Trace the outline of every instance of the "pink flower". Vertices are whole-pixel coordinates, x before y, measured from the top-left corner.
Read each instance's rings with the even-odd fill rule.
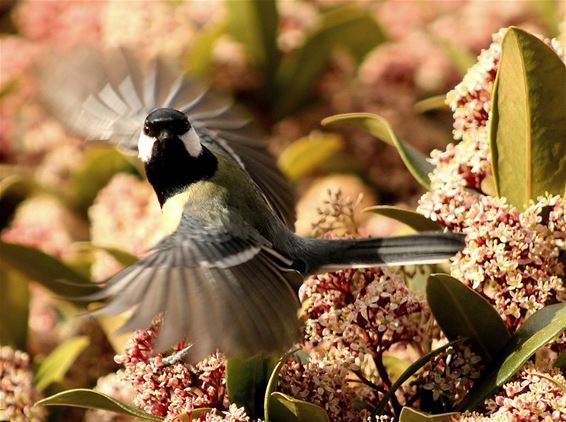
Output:
[[[14,13],[14,20],[21,34],[34,41],[49,41],[64,47],[86,42],[96,42],[100,39],[101,25],[101,14],[106,4],[106,0],[92,1],[38,1],[29,0],[20,2]]]
[[[162,353],[156,354],[152,348],[152,344],[158,333],[160,323],[155,323],[149,329],[139,331],[128,341],[124,353],[115,357],[116,362],[125,366],[118,373],[121,379],[131,384],[135,391],[134,404],[145,411],[155,415],[171,418],[184,412],[203,407],[211,407],[221,409],[227,409],[227,396],[226,398],[224,355],[216,353],[192,366],[181,361],[171,363],[167,362],[167,355]],[[185,343],[179,343],[173,350],[178,351],[184,348]]]
[[[551,369],[547,371],[543,371],[537,368],[530,362],[494,396],[486,400],[483,405],[486,410],[484,413],[468,412],[454,419],[463,422],[475,422],[507,420],[528,421],[542,420],[555,421],[566,419],[566,395],[564,388],[566,381],[559,369]]]
[[[26,353],[14,349],[8,346],[0,347],[0,419],[18,422],[37,422],[45,420],[46,414],[45,408],[41,407],[34,407],[33,404],[41,398],[41,394],[37,391],[33,385],[34,376],[32,370],[29,357]]]

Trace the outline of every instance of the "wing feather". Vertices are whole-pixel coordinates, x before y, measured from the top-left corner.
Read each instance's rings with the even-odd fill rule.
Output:
[[[49,112],[74,132],[90,140],[107,141],[113,143],[126,153],[137,154],[137,141],[145,118],[149,112],[159,107],[172,107],[185,112],[195,128],[205,136],[203,143],[229,156],[241,165],[264,193],[266,198],[276,213],[290,228],[294,227],[295,215],[293,194],[287,182],[267,150],[261,134],[240,111],[233,106],[232,102],[208,93],[205,87],[185,77],[178,77],[163,59],[157,58],[144,67],[131,51],[125,48],[110,49],[103,54],[94,47],[82,46],[66,55],[53,53],[38,66],[39,98]]]

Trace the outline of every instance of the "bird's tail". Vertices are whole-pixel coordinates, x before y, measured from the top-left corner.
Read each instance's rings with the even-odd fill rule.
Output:
[[[316,239],[303,239],[305,243],[303,251],[305,257],[304,261],[307,267],[305,272],[311,274],[331,271],[342,268],[361,268],[382,265],[405,265],[437,263],[448,259],[464,248],[465,244],[463,234],[435,232],[423,232],[414,235],[379,238],[332,240]]]

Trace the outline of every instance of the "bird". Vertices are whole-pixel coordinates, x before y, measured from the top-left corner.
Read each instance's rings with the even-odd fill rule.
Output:
[[[165,350],[184,340],[191,342],[191,359],[199,360],[219,350],[229,356],[287,351],[297,340],[299,335],[298,309],[300,305],[297,292],[306,277],[339,269],[395,265],[436,263],[450,258],[465,246],[463,235],[447,232],[427,232],[403,236],[355,239],[321,239],[302,237],[294,233],[295,207],[292,189],[267,150],[263,135],[233,102],[210,92],[208,88],[176,70],[161,56],[144,62],[129,48],[119,47],[103,50],[88,45],[65,53],[53,51],[37,65],[38,97],[45,109],[71,131],[89,140],[108,142],[139,158],[160,205],[168,234],[138,261],[106,280],[99,291],[87,299],[104,303],[92,315],[111,315],[130,312],[119,332],[128,332],[149,327],[158,315],[161,322],[154,350]]]

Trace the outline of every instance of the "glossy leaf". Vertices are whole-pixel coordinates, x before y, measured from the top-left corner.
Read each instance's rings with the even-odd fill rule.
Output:
[[[160,417],[146,413],[138,409],[128,405],[105,394],[89,389],[74,389],[62,392],[43,399],[36,403],[36,405],[47,406],[67,406],[92,409],[97,409],[106,410],[122,414],[139,418],[144,420],[159,421],[165,420]]]
[[[290,356],[294,355],[298,357],[301,361],[304,357],[305,352],[301,350],[296,351],[287,353],[280,358],[271,372],[268,381],[265,391],[264,396],[264,418],[265,422],[270,422],[270,400],[271,394],[275,392],[277,388],[278,384],[278,378],[280,370],[284,363],[288,360]]]
[[[279,157],[278,162],[279,167],[289,180],[293,181],[297,181],[307,174],[311,172],[326,161],[343,147],[343,139],[338,135],[326,133],[315,133],[297,140],[287,147]]]
[[[403,407],[400,415],[399,422],[450,422],[460,413],[453,412],[433,415],[407,407]]]
[[[251,358],[237,357],[233,357],[227,360],[226,365],[226,379],[228,394],[231,401],[239,406],[245,407],[247,414],[254,419],[263,417],[265,391],[274,368],[275,368],[280,357],[268,356],[256,356]]]
[[[423,231],[442,231],[443,227],[438,223],[429,219],[421,214],[414,211],[393,206],[380,205],[374,206],[364,209],[365,212],[370,212],[394,219],[410,227],[418,232]]]
[[[222,20],[210,24],[203,29],[195,36],[191,42],[188,53],[185,60],[185,68],[188,73],[199,78],[204,79],[208,74],[212,61],[212,54],[214,50],[214,45],[223,34],[227,31],[228,25],[226,21]]]
[[[380,116],[369,113],[347,113],[324,118],[321,125],[340,124],[346,124],[356,126],[365,130],[375,137],[395,147],[404,163],[410,172],[421,185],[429,190],[430,184],[429,174],[434,169],[433,165],[427,161],[427,157],[421,152],[410,145],[403,143],[399,139],[385,119]]]
[[[87,336],[80,336],[70,338],[56,347],[41,363],[35,375],[35,386],[41,391],[54,382],[60,382],[83,350],[89,345],[90,341]]]
[[[29,283],[18,274],[0,269],[0,345],[10,345],[19,350],[26,350],[30,298]]]
[[[559,194],[563,192],[566,181],[566,109],[566,66],[554,52],[539,39],[518,28],[510,28],[506,33],[502,42],[502,53],[493,93],[490,133],[490,145],[492,157],[492,164],[498,195],[508,198],[509,203],[521,209],[525,208],[530,200],[546,193]]]
[[[229,22],[229,28],[232,36],[243,44],[251,61],[261,72],[264,78],[265,93],[271,96],[273,87],[277,62],[277,42],[278,14],[275,0],[248,0],[238,1],[226,0],[225,4],[228,12]]]
[[[274,111],[279,118],[283,117],[295,111],[312,95],[314,86],[330,61],[331,55],[335,48],[340,47],[350,52],[355,59],[359,62],[376,46],[385,40],[383,32],[370,13],[354,5],[345,5],[340,7],[333,8],[322,15],[319,25],[308,35],[303,45],[285,57],[279,67],[276,80],[277,86],[277,93]]]
[[[462,341],[462,339],[452,341],[434,350],[423,356],[411,364],[393,384],[389,390],[385,394],[382,399],[377,405],[373,412],[374,415],[380,415],[385,409],[390,399],[397,389],[402,385],[435,356],[446,350],[448,348]]]
[[[270,395],[271,422],[329,422],[328,416],[323,408],[317,405],[304,401],[293,398],[285,394],[279,392],[275,392]]]
[[[67,298],[77,297],[93,293],[100,288],[84,276],[66,265],[57,259],[36,249],[19,244],[11,243],[0,241],[0,266],[14,270],[25,277],[37,282],[58,295]]]
[[[438,95],[436,96],[430,97],[417,102],[414,106],[415,112],[421,114],[426,113],[431,111],[442,110],[449,110],[449,107],[446,102],[446,95]]]
[[[446,274],[436,274],[430,276],[427,283],[426,292],[427,301],[437,322],[449,340],[454,340],[461,337],[465,337],[469,339],[475,351],[481,355],[485,363],[491,362],[503,348],[511,337],[505,324],[497,312],[487,300],[458,280]]]
[[[458,410],[469,410],[473,409],[511,378],[516,372],[520,370],[530,357],[540,348],[555,338],[566,329],[566,304],[558,303],[541,309],[527,319],[510,340],[507,345],[499,354],[499,358],[490,366],[491,370],[478,380]]]
[[[69,198],[73,206],[78,210],[84,213],[93,202],[100,189],[107,185],[111,178],[117,173],[122,171],[135,172],[134,168],[127,157],[114,148],[110,147],[97,147],[87,149],[78,168],[73,173],[69,181]]]

